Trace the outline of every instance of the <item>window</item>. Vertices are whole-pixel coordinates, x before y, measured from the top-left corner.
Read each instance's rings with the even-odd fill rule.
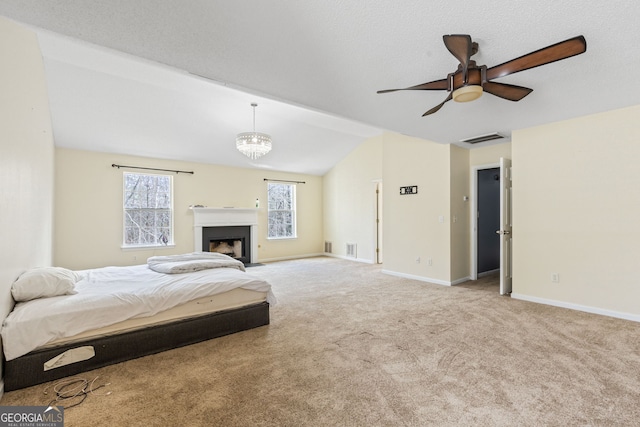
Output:
[[[296,238],[296,188],[294,184],[280,184],[268,183],[268,238]]]
[[[124,172],[124,196],[123,200],[124,218],[123,247],[148,246],[164,246],[173,244],[173,216],[172,193],[172,177],[165,175],[154,175],[131,173]]]

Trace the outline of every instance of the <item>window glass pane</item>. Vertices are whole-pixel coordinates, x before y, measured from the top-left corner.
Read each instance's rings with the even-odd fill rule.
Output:
[[[137,244],[139,239],[139,228],[137,227],[126,227],[125,234],[125,243],[130,244]]]
[[[292,210],[292,185],[284,184],[269,184],[269,210]]]
[[[139,193],[133,191],[125,194],[127,194],[127,196],[124,202],[124,207],[127,208],[140,208],[141,206],[139,198]]]
[[[138,210],[129,209],[125,211],[125,227],[128,227],[135,226],[140,223],[140,211]]]
[[[161,211],[163,212],[158,212],[157,226],[165,228],[170,227],[171,223],[171,215],[169,211]]]
[[[158,191],[156,197],[156,206],[157,208],[166,209],[170,207],[170,194],[164,191]]]
[[[158,229],[159,234],[158,235],[158,241],[163,244],[168,244],[169,242],[169,238],[171,234],[171,230],[168,228],[164,227]]]
[[[124,199],[123,203],[124,211],[124,245],[162,245],[172,243],[172,177],[163,175],[151,175],[131,173],[124,173]]]
[[[268,237],[273,238],[284,238],[296,236],[295,225],[295,185],[291,184],[270,184],[268,186]]]

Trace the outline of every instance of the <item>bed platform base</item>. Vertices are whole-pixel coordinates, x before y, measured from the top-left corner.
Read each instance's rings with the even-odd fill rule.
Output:
[[[262,326],[269,324],[269,303],[263,302],[247,306],[218,312],[160,325],[152,326],[115,335],[81,341],[50,348],[35,350],[20,357],[4,363],[4,391],[11,391],[39,384],[140,357]],[[96,355],[91,359],[44,371],[44,363],[65,351],[83,346],[93,346]]]

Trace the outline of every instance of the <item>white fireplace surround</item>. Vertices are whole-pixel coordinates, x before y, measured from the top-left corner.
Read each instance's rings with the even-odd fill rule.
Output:
[[[194,216],[194,247],[196,252],[202,251],[203,227],[242,226],[250,226],[251,248],[251,263],[257,263],[258,245],[257,231],[258,217],[258,209],[250,208],[212,208],[206,207],[196,208],[192,208]]]

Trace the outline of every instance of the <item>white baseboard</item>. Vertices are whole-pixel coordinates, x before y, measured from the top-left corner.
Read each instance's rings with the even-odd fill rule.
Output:
[[[596,314],[611,317],[640,322],[640,315],[599,308],[595,307],[587,306],[560,301],[526,295],[516,293],[512,293],[510,298],[559,307]]]
[[[455,280],[451,282],[451,285],[454,286],[468,281],[472,279],[471,278],[470,276],[468,276],[458,279]]]
[[[346,260],[370,264],[374,264],[374,261],[372,260],[361,258],[356,258],[339,255],[331,253],[324,253],[323,255],[328,257],[332,257]]]
[[[256,262],[261,263],[280,261],[291,260],[296,259],[309,258],[323,256],[327,254],[321,253],[313,253],[311,254],[307,254],[290,256],[273,258],[264,259],[260,259]]]
[[[415,280],[446,286],[451,286],[452,282],[420,276],[403,273],[382,269],[382,273],[394,276]]]

